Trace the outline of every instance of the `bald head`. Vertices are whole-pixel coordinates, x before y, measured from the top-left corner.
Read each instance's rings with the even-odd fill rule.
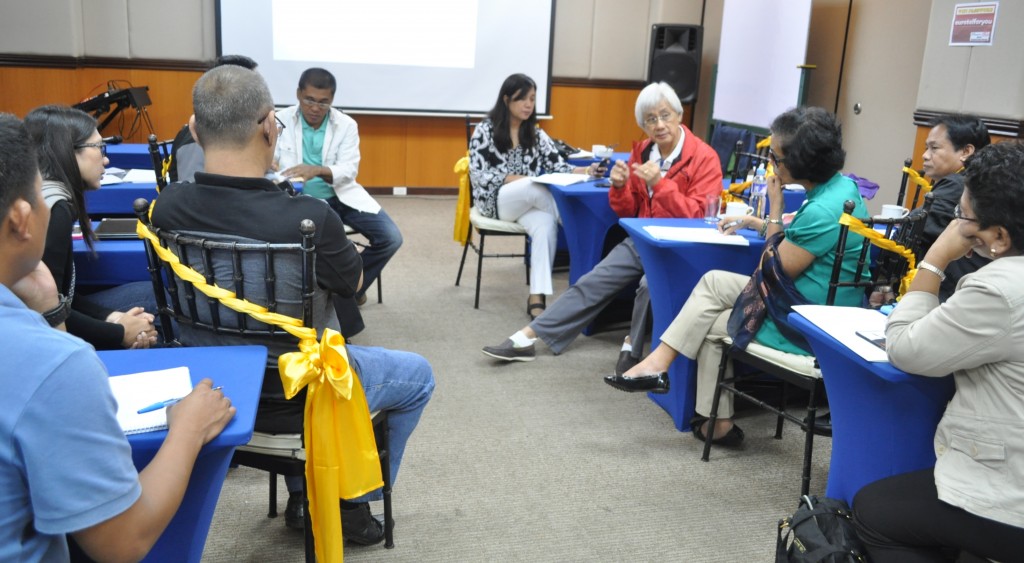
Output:
[[[193,102],[197,140],[205,150],[218,149],[239,149],[245,147],[258,132],[260,120],[265,120],[274,106],[268,87],[262,77],[257,72],[233,65],[225,65],[210,70],[199,79],[193,89]]]

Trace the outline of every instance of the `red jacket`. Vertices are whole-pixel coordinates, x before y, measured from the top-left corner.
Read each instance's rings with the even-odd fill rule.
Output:
[[[661,180],[653,186],[653,197],[649,196],[647,185],[635,175],[630,175],[625,186],[620,189],[612,187],[609,191],[609,204],[619,217],[660,218],[699,218],[704,216],[705,196],[720,194],[723,188],[721,166],[717,153],[707,144],[692,133],[685,125],[681,125],[684,131],[684,142],[680,156]],[[643,163],[650,154],[653,142],[649,139],[634,143],[628,165]]]

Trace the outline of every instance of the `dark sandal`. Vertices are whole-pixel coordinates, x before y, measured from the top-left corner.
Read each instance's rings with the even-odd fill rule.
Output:
[[[542,300],[537,303],[530,303],[528,297],[528,303],[527,310],[529,317],[530,315],[531,320],[535,320],[538,316],[546,310],[546,297],[542,295]],[[538,310],[540,311],[536,314],[533,312]]]
[[[716,436],[711,443],[726,447],[738,447],[744,439],[745,435],[743,431],[734,423],[728,432],[723,436]],[[701,430],[701,426],[709,419],[700,415],[695,415],[690,422],[692,432],[694,437],[702,442],[706,442],[707,438]]]

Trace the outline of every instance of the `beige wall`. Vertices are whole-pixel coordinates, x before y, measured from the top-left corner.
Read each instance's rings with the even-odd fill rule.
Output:
[[[918,109],[975,113],[984,116],[1024,120],[1024,2],[1005,0],[999,3],[993,46],[953,47],[948,45],[954,5],[966,0],[932,0],[920,85],[917,95]]]

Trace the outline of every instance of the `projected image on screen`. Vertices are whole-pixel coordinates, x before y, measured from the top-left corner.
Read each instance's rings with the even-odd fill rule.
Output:
[[[549,104],[554,0],[289,0],[219,0],[217,4],[218,54],[243,54],[256,60],[278,106],[295,105],[298,77],[309,67],[323,67],[336,76],[338,87],[333,104],[349,112],[390,112],[424,114],[483,114],[493,106],[499,86],[510,74],[525,73],[537,82],[537,113],[548,114]]]
[[[390,2],[366,2],[362,0],[273,0],[273,55],[276,60],[310,61],[379,65],[404,65],[430,67],[473,68],[476,52],[477,0],[397,0]]]

